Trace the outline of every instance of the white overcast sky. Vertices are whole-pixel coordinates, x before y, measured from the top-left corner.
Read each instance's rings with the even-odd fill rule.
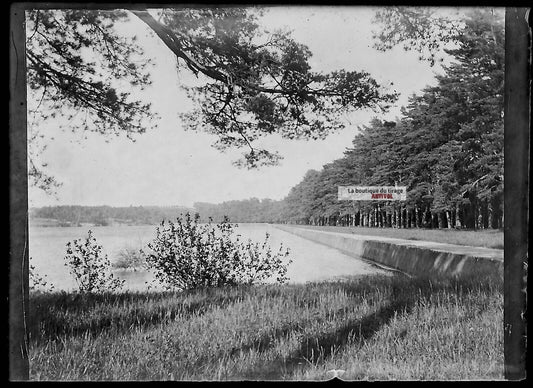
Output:
[[[175,67],[176,59],[164,44],[152,35],[147,27],[133,15],[123,29],[137,35],[147,53],[156,62],[152,71],[153,84],[143,95],[161,116],[158,128],[141,135],[133,142],[124,137],[113,138],[109,141],[97,134],[90,134],[82,142],[83,134],[57,131],[41,156],[48,165],[47,169],[62,185],[54,197],[34,188],[29,189],[29,206],[64,205],[108,205],[112,206],[147,205],[175,205],[192,206],[194,202],[218,202],[255,197],[279,200],[286,196],[291,188],[298,183],[309,169],[320,169],[324,164],[341,157],[345,148],[350,147],[358,126],[367,124],[376,114],[370,111],[351,115],[346,129],[321,141],[281,141],[275,137],[265,141],[274,149],[280,152],[284,158],[280,165],[254,170],[240,169],[231,165],[240,153],[221,153],[210,146],[216,139],[210,135],[184,131],[177,115],[192,106],[178,86],[187,74],[185,69],[178,74]],[[400,115],[400,107],[406,104],[410,95],[435,82],[434,75],[438,70],[418,60],[416,53],[405,52],[400,48],[384,53],[372,49],[371,31],[378,27],[370,25],[374,9],[367,7],[301,7],[270,7],[262,21],[266,29],[289,28],[296,40],[307,45],[313,53],[311,63],[313,70],[328,72],[334,70],[365,70],[382,83],[394,82],[393,88],[401,93],[400,99],[390,113],[378,117],[392,119]]]

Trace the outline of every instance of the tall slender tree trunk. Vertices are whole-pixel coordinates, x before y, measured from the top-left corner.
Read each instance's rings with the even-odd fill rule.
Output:
[[[450,223],[449,228],[454,228],[456,224],[456,220],[455,217],[456,215],[455,210],[455,206],[449,211],[450,215]]]
[[[492,228],[497,229],[501,227],[501,220],[502,212],[500,208],[501,201],[499,196],[494,196],[491,201],[492,217],[493,222],[492,224]]]
[[[471,213],[471,227],[475,230],[479,229],[478,228],[477,217],[477,208],[476,204],[472,204],[470,207]]]
[[[437,214],[437,221],[438,229],[442,229],[444,228],[444,224],[443,215],[442,211],[438,211]]]
[[[451,229],[452,225],[452,221],[450,211],[448,210],[445,211],[446,219],[446,225],[447,229]]]
[[[483,202],[483,227],[486,229],[490,228],[490,204],[488,199],[486,198]]]
[[[482,201],[478,201],[477,212],[477,226],[479,229],[483,229],[483,214]]]
[[[493,228],[494,218],[493,210],[492,205],[492,200],[489,200],[487,206],[487,216],[488,228]]]

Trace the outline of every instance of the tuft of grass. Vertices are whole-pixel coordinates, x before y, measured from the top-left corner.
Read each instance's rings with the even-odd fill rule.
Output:
[[[295,226],[304,228],[321,230],[333,232],[356,234],[370,236],[375,236],[413,240],[432,241],[434,242],[477,247],[484,247],[494,249],[504,249],[504,234],[503,230],[488,229],[480,230],[433,229],[429,229],[411,228],[407,229],[387,228],[354,227],[330,226],[295,225]]]
[[[33,293],[30,298],[30,379],[37,380],[324,380],[332,377],[327,371],[333,369],[345,369],[342,378],[350,380],[473,379],[503,379],[503,285],[500,279],[459,278],[408,278],[400,274],[391,276],[372,275],[345,280],[297,285],[271,285],[230,287],[184,292],[122,293],[84,296],[65,292]]]

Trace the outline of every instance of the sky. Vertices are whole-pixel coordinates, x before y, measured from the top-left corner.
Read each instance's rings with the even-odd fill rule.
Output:
[[[391,120],[400,116],[400,107],[406,105],[408,97],[435,83],[435,75],[440,69],[418,60],[418,55],[398,48],[383,53],[372,48],[371,31],[378,27],[371,24],[374,9],[369,7],[269,7],[261,22],[267,29],[285,28],[291,30],[295,40],[308,46],[313,54],[310,63],[314,71],[353,70],[365,70],[383,84],[395,83],[391,88],[401,93],[400,97],[388,114],[378,114],[372,111],[360,111],[346,117],[346,128],[331,135],[325,140],[311,141],[299,140],[289,141],[275,136],[265,139],[264,143],[284,157],[279,165],[253,170],[237,168],[231,163],[240,157],[240,151],[222,153],[211,146],[217,140],[214,136],[203,133],[184,131],[177,114],[185,112],[193,106],[180,88],[180,83],[189,80],[191,76],[185,69],[177,73],[175,57],[166,46],[149,31],[148,27],[134,16],[120,27],[122,33],[136,35],[154,64],[151,72],[153,84],[138,97],[150,102],[160,117],[157,128],[137,136],[135,143],[125,137],[105,138],[100,135],[57,130],[53,122],[43,124],[53,139],[48,141],[46,150],[39,156],[47,165],[46,170],[62,184],[53,196],[33,187],[29,187],[29,207],[61,205],[158,206],[192,206],[196,202],[220,203],[224,201],[254,198],[283,199],[292,187],[299,183],[309,169],[321,169],[323,165],[343,156],[344,150],[351,146],[359,126],[367,125],[373,117]]]

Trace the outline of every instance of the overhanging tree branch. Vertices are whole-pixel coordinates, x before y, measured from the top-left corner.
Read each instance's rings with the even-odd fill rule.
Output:
[[[191,71],[196,75],[200,72],[209,77],[227,84],[229,80],[228,76],[217,70],[203,66],[195,61],[186,54],[181,45],[174,32],[163,24],[154,19],[152,15],[146,10],[131,10],[132,13],[149,26],[174,54],[179,58],[183,59]]]

